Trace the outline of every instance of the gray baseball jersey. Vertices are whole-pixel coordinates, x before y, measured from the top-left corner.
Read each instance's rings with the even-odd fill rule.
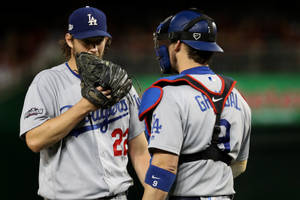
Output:
[[[117,194],[125,191],[133,184],[133,180],[129,175],[126,168],[128,163],[127,150],[127,142],[140,134],[144,131],[144,124],[138,120],[138,108],[140,103],[140,99],[133,86],[129,94],[112,107],[107,109],[100,109],[91,113],[87,116],[64,138],[56,144],[48,148],[40,150],[39,187],[38,194],[49,199],[93,199]],[[80,79],[78,75],[73,72],[66,63],[40,72],[34,79],[30,86],[26,95],[20,122],[20,136],[23,137],[26,132],[40,125],[49,119],[54,118],[65,112],[81,99]]]
[[[210,145],[212,137],[212,132],[214,127],[216,116],[208,99],[204,94],[188,85],[182,85],[180,86],[167,86],[163,87],[163,94],[159,103],[153,112],[151,126],[151,135],[149,139],[149,149],[154,148],[164,150],[178,155],[195,153],[205,149]],[[231,167],[220,161],[215,162],[211,160],[200,160],[198,161],[184,163],[179,166],[176,180],[169,194],[176,196],[214,196],[235,194]],[[219,136],[223,142],[219,144],[219,148],[228,150],[231,157],[235,160],[247,160],[249,151],[251,116],[251,112],[248,105],[237,89],[234,88],[226,101],[224,109],[221,115],[221,132]],[[194,69],[190,75],[203,84],[208,89],[214,92],[220,92],[222,83],[220,78],[209,70],[205,70],[199,73]]]

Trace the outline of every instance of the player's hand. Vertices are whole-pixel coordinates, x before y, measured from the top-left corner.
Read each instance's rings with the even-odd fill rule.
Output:
[[[100,108],[96,106],[86,98],[84,97],[82,98],[86,101],[84,101],[86,104],[89,112],[90,111],[94,111]],[[111,98],[111,90],[105,90],[100,86],[96,87],[96,89],[104,95],[105,95],[106,98],[109,99]]]
[[[105,90],[100,86],[96,87],[97,90],[101,92],[103,92],[101,93],[107,97],[105,98],[111,99],[111,90]]]

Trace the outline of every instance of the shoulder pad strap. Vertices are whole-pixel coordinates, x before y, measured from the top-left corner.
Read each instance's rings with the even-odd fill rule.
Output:
[[[222,87],[220,92],[218,93],[209,90],[200,82],[191,76],[189,75],[185,75],[187,76],[180,77],[175,80],[179,81],[182,80],[181,84],[185,82],[185,84],[188,84],[195,89],[202,92],[208,99],[210,102],[216,114],[220,114],[222,111],[229,94],[230,94],[236,82],[236,81],[233,80],[229,78],[221,76],[218,75],[222,82]]]
[[[155,82],[147,89],[145,91],[142,97],[141,103],[139,111],[139,119],[142,120],[144,119],[146,114],[157,106],[161,99],[163,94],[163,92],[162,88],[167,85],[174,85],[172,84],[178,81],[176,79],[183,76],[184,75],[173,75],[175,76],[163,77],[159,79]]]
[[[221,113],[225,105],[226,101],[228,97],[232,91],[236,83],[236,81],[228,77],[219,75],[219,76],[221,79],[223,83],[224,87],[224,89],[221,96],[223,97],[223,100],[221,105],[215,105],[220,107],[218,109],[219,111]]]

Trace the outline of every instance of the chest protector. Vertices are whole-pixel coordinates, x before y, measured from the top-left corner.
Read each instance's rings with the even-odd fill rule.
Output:
[[[139,114],[139,119],[144,120],[146,127],[146,132],[148,139],[151,135],[151,124],[153,111],[159,103],[163,95],[163,87],[168,86],[172,86],[189,85],[202,93],[207,97],[216,115],[216,119],[212,135],[211,143],[209,147],[202,151],[190,154],[179,154],[179,165],[183,163],[195,161],[200,160],[206,160],[210,159],[216,161],[221,161],[229,165],[232,159],[226,152],[222,150],[218,147],[219,141],[219,135],[221,131],[220,124],[220,117],[226,101],[234,86],[237,82],[229,78],[218,75],[222,82],[221,92],[217,93],[209,90],[200,82],[191,76],[189,75],[178,75],[160,79],[151,85],[144,93],[142,99]]]

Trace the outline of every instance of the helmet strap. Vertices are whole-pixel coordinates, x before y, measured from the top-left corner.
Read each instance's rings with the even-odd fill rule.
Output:
[[[213,29],[213,28],[212,24],[214,20],[206,15],[204,14],[202,14],[202,15],[190,21],[183,29],[183,31],[187,31],[193,27],[194,25],[200,21],[207,21],[208,25],[208,33],[210,33]]]

